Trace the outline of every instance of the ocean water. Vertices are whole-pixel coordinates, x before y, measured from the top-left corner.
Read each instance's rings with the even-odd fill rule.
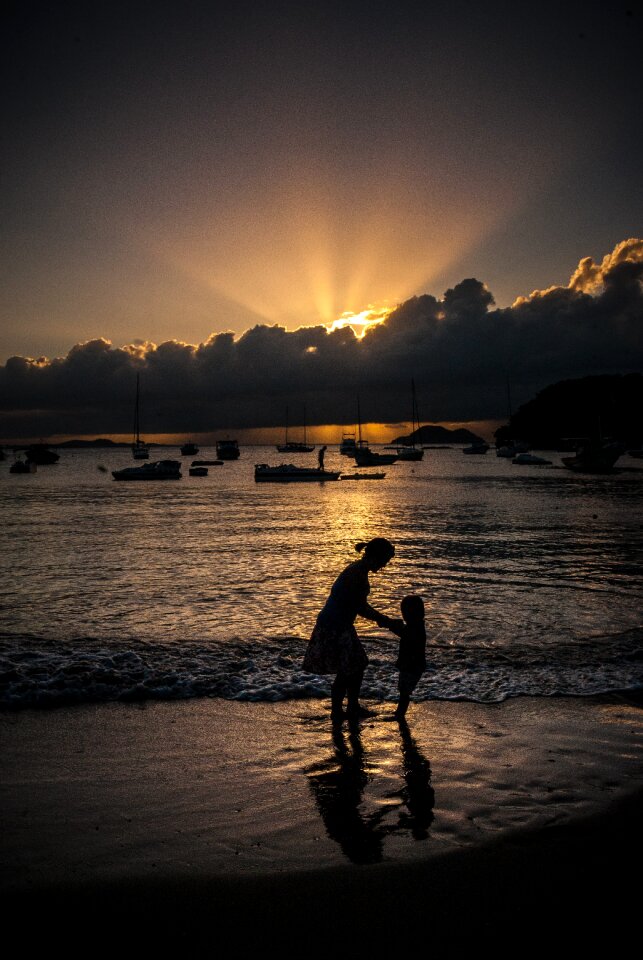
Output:
[[[382,482],[255,484],[253,463],[282,463],[284,457],[269,447],[243,447],[241,460],[210,468],[208,478],[189,478],[187,467],[192,458],[180,458],[176,448],[158,448],[152,456],[184,459],[184,478],[179,482],[119,483],[112,480],[110,470],[133,464],[128,449],[63,451],[57,466],[40,467],[35,475],[10,475],[8,460],[0,464],[2,550],[0,551],[0,704],[6,709],[108,700],[182,699],[209,696],[262,701],[327,696],[330,678],[305,674],[300,666],[308,635],[335,576],[355,557],[354,543],[374,536],[387,536],[396,546],[396,556],[386,569],[371,577],[371,604],[393,616],[406,593],[420,593],[426,601],[430,667],[413,696],[491,702],[517,696],[585,695],[641,687],[643,650],[643,469],[625,456],[612,476],[575,475],[560,466],[560,455],[550,454],[552,467],[515,466],[490,452],[485,457],[464,457],[460,448],[426,451],[423,462],[393,464]],[[371,660],[362,686],[364,696],[382,700],[396,699],[396,637],[363,620],[357,624]],[[329,446],[325,466],[351,472],[353,463]],[[316,464],[316,455],[290,455],[299,464]],[[214,449],[200,449],[199,458],[215,458]]]

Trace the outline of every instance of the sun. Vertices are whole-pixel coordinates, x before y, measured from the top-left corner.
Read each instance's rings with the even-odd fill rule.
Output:
[[[386,319],[394,308],[386,303],[376,305],[370,304],[363,310],[357,313],[350,311],[346,311],[337,319],[326,325],[330,332],[350,326],[358,339],[363,338],[367,331],[374,326],[378,325]]]

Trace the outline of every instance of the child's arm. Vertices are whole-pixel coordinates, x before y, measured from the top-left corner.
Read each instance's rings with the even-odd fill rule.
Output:
[[[404,621],[402,619],[398,619],[388,618],[388,621],[385,625],[389,630],[399,637],[401,637],[403,629],[405,625]]]

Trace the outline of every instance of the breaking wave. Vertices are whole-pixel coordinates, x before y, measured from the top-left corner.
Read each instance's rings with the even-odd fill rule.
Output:
[[[307,674],[301,666],[306,640],[296,637],[218,642],[119,640],[80,638],[58,641],[32,636],[4,634],[0,636],[0,709],[11,710],[116,701],[179,700],[206,696],[245,701],[272,701],[329,697],[330,678]],[[460,700],[493,704],[517,696],[588,696],[643,687],[643,628],[544,647],[521,643],[501,646],[478,644],[432,644],[427,651],[430,666],[413,695],[416,700]],[[368,641],[369,662],[361,692],[365,698],[383,701],[397,699],[396,649],[391,640],[374,637]]]

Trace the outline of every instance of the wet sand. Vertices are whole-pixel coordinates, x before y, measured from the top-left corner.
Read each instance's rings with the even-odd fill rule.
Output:
[[[239,947],[277,944],[306,951],[355,938],[363,946],[408,949],[407,934],[415,930],[429,946],[470,941],[510,947],[516,937],[553,946],[563,937],[578,945],[608,934],[614,947],[636,923],[638,894],[625,873],[640,855],[643,712],[631,702],[614,700],[526,699],[490,706],[462,703],[428,703],[411,706],[406,729],[384,720],[391,706],[371,704],[378,713],[355,728],[332,732],[326,704],[318,701],[249,704],[215,700],[83,707],[0,715],[2,746],[2,824],[0,889],[5,904],[39,919],[31,936],[46,943],[53,929],[99,931],[101,941],[142,945],[177,943],[212,948],[226,939]]]

